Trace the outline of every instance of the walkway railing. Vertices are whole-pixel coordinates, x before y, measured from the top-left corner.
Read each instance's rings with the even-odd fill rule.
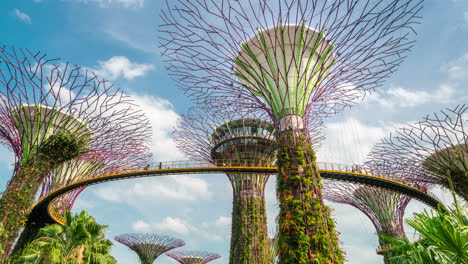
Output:
[[[222,173],[226,171],[239,171],[255,173],[268,173],[272,174],[276,173],[277,169],[274,161],[268,160],[216,160],[211,162],[197,161],[179,161],[157,162],[143,166],[135,166],[123,167],[99,170],[89,174],[79,180],[74,182],[70,182],[63,186],[56,186],[39,199],[36,205],[40,204],[45,200],[50,200],[47,206],[48,214],[57,222],[63,224],[65,220],[60,205],[60,197],[72,190],[71,187],[77,188],[101,182],[118,180],[123,178],[146,177],[156,175],[185,174],[190,173]],[[328,163],[317,163],[318,169],[323,174],[348,174],[347,181],[354,182],[348,179],[356,179],[356,183],[363,183],[357,179],[367,178],[375,181],[378,180],[391,184],[409,189],[432,198],[437,201],[439,201],[430,195],[424,190],[418,189],[401,182],[392,179],[392,175],[380,172],[363,166]],[[55,195],[53,194],[65,190],[62,194]],[[332,176],[326,178],[334,180]],[[51,201],[49,197],[53,197]]]

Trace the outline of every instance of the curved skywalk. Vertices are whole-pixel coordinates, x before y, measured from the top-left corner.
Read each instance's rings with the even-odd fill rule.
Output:
[[[216,162],[219,166],[207,162],[185,161],[156,162],[143,168],[130,167],[101,171],[97,173],[88,175],[83,179],[51,190],[39,200],[34,205],[29,216],[30,221],[34,221],[37,224],[44,224],[55,223],[64,224],[65,220],[59,206],[61,197],[68,192],[84,187],[101,183],[126,179],[145,177],[156,177],[170,175],[195,174],[251,173],[277,174],[277,167],[273,166],[269,163],[262,164],[258,161],[244,160],[225,160]],[[329,163],[317,163],[321,177],[325,179],[349,182],[376,187],[405,194],[426,204],[432,207],[437,207],[441,202],[425,191],[415,188],[404,183],[389,179],[391,175],[385,174],[356,165],[348,165]]]

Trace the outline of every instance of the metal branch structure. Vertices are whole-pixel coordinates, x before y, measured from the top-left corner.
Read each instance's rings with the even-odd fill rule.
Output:
[[[347,183],[327,180],[324,185],[323,194],[325,199],[333,202],[347,204],[356,208],[365,214],[371,221],[376,229],[377,233],[400,238],[405,236],[403,221],[404,211],[412,198],[403,194],[361,184],[353,183]],[[389,244],[383,239],[379,238],[379,250],[384,248]],[[384,263],[387,263],[387,258]]]
[[[6,190],[0,200],[0,220],[8,231],[5,241],[7,254],[20,229],[24,224],[28,213],[39,189],[43,185],[42,196],[54,189],[77,180],[85,174],[108,168],[148,163],[151,128],[145,115],[133,101],[112,85],[86,70],[55,59],[50,59],[44,54],[23,49],[0,47],[0,143],[13,151],[15,158],[14,172]],[[27,219],[31,224],[35,219]]]
[[[392,73],[396,70],[412,46],[412,25],[418,22],[417,15],[423,0],[352,0],[348,1],[308,0],[278,0],[274,1],[260,0],[173,0],[167,1],[167,8],[162,12],[161,42],[168,69],[184,91],[199,103],[220,109],[233,105],[237,109],[266,112],[275,126],[278,149],[278,166],[280,174],[277,183],[277,194],[280,204],[278,244],[279,263],[343,263],[344,257],[338,245],[338,241],[329,209],[323,204],[320,179],[315,163],[315,155],[310,143],[309,123],[354,104],[356,100],[380,85]]]
[[[270,166],[274,166],[276,159],[276,142],[274,136],[274,127],[272,123],[263,120],[260,116],[246,113],[242,114],[233,110],[226,116],[198,108],[193,108],[179,123],[174,134],[175,141],[180,150],[193,160],[208,162],[218,166],[225,166],[235,160],[246,160],[246,166],[257,166],[261,164]],[[271,253],[268,244],[268,234],[265,195],[265,187],[270,174],[258,173],[228,173],[227,176],[231,184],[233,192],[233,201],[230,250],[230,258],[229,263],[256,263],[260,264],[271,263],[269,257]]]
[[[405,236],[403,221],[404,212],[411,199],[410,197],[402,194],[378,188],[352,183],[342,183],[334,181],[325,181],[323,194],[325,199],[333,202],[347,204],[356,208],[365,214],[372,222],[378,234],[399,238],[404,238]],[[379,237],[379,249],[385,249],[389,244],[383,239]],[[390,263],[385,253],[384,255],[384,263]]]
[[[166,253],[166,255],[174,259],[180,263],[183,264],[204,264],[221,257],[220,255],[215,253],[212,253],[205,251],[189,250],[186,250],[182,251],[173,251]]]
[[[185,245],[185,243],[183,240],[163,235],[147,233],[131,233],[129,234],[124,234],[117,236],[114,238],[116,241],[125,245],[135,252],[139,257],[141,264],[151,264],[163,253],[168,251]]]
[[[384,164],[390,168],[401,166],[401,164],[407,164],[408,170],[407,181],[423,184],[437,184],[450,189],[450,178],[453,183],[453,187],[456,193],[462,197],[465,201],[468,201],[468,134],[467,130],[468,122],[468,105],[459,105],[427,116],[420,122],[401,128],[387,138],[384,139],[375,146],[369,155],[371,161],[375,163]]]

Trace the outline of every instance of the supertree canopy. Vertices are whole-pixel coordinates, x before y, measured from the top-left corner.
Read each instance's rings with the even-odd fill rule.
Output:
[[[177,261],[182,264],[204,264],[216,259],[220,258],[221,256],[215,253],[205,252],[207,251],[188,250],[184,250],[182,251],[173,251],[166,253],[166,255],[176,260]]]
[[[119,242],[125,245],[135,252],[139,257],[142,264],[152,264],[159,256],[165,252],[178,247],[184,246],[185,242],[179,239],[168,236],[156,234],[146,233],[131,233],[129,234],[123,234],[115,237],[114,239]]]
[[[333,202],[347,204],[352,206],[363,212],[372,222],[378,234],[399,238],[404,238],[405,236],[403,221],[404,212],[411,199],[410,197],[399,193],[368,186],[352,183],[332,181],[325,181],[323,194],[325,199]],[[385,239],[379,238],[380,249],[384,249],[388,244]],[[384,253],[385,259],[387,257]]]
[[[218,115],[214,113],[207,114],[208,110],[192,109],[191,113],[183,117],[174,134],[177,145],[190,159],[207,161],[220,166],[274,166],[276,159],[276,145],[274,135],[274,126],[270,123],[250,115],[233,114],[227,117]],[[269,256],[271,255],[268,243],[268,235],[265,196],[265,186],[269,178],[269,174],[255,173],[244,174],[240,173],[228,173],[227,176],[231,183],[233,191],[233,208],[232,213],[230,263],[270,263]]]
[[[320,179],[315,162],[315,156],[306,127],[308,122],[338,111],[354,103],[368,91],[377,87],[395,70],[405,57],[412,44],[411,37],[412,26],[416,21],[422,0],[384,0],[378,1],[362,0],[340,1],[316,0],[281,1],[253,0],[176,0],[167,2],[167,9],[162,13],[161,44],[170,70],[182,89],[195,98],[197,102],[222,109],[228,105],[267,112],[276,128],[279,176],[277,183],[277,195],[280,202],[278,245],[280,263],[340,263],[344,261],[328,208],[323,204]]]
[[[403,163],[412,164],[407,168],[412,172],[407,175],[408,181],[424,184],[437,184],[450,189],[450,179],[453,184],[454,191],[468,202],[468,134],[466,129],[468,117],[467,105],[459,105],[453,108],[444,110],[427,116],[421,121],[398,130],[389,137],[384,139],[375,146],[369,155],[374,162],[385,164],[389,167],[396,167]]]
[[[8,231],[7,237],[2,239],[6,243],[8,252],[20,229],[26,220],[26,216],[42,183],[50,187],[51,180],[62,182],[80,175],[73,172],[93,170],[101,166],[106,167],[148,163],[148,149],[150,129],[148,120],[132,100],[116,88],[86,70],[52,59],[41,53],[33,53],[28,50],[0,47],[0,143],[13,151],[15,158],[14,172],[6,190],[0,200],[0,220]]]

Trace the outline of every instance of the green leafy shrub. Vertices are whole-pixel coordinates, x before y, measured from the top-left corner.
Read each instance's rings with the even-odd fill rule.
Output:
[[[117,262],[110,254],[112,242],[106,239],[104,232],[107,226],[97,224],[94,218],[88,215],[85,210],[80,213],[72,216],[68,211],[66,215],[67,223],[63,226],[55,224],[42,228],[39,233],[39,237],[26,246],[22,253],[14,263],[19,264],[33,263],[36,264],[61,264],[65,263],[74,264],[113,264]]]
[[[321,178],[316,166],[316,159],[314,151],[304,135],[293,135],[293,131],[288,131],[280,136],[278,158],[277,195],[280,203],[278,243],[279,264],[286,264],[333,264],[344,263],[343,253],[340,248],[334,222],[331,217],[330,210],[323,202],[321,194]]]

